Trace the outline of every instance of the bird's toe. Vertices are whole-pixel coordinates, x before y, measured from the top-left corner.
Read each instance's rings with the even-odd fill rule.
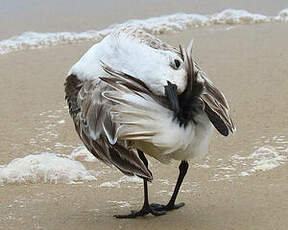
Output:
[[[168,205],[159,204],[155,203],[151,204],[151,208],[155,210],[162,211],[168,211],[176,209],[178,209],[184,206],[186,204],[183,202],[181,202],[177,204],[166,204]]]
[[[124,215],[114,215],[114,217],[121,219],[134,218],[142,216],[147,216],[145,215],[151,214],[155,216],[158,216],[163,215],[167,213],[167,211],[163,209],[164,210],[157,209],[153,207],[151,206],[153,205],[149,205],[149,206],[146,207],[146,206],[141,209],[140,211],[132,210],[130,214]]]

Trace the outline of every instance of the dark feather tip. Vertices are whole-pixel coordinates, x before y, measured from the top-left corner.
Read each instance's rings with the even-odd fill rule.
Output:
[[[205,109],[205,111],[210,121],[220,134],[224,136],[228,136],[229,134],[229,130],[228,128],[222,119],[206,104]]]

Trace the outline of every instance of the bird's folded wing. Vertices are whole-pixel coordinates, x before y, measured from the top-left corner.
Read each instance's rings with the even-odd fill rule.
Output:
[[[76,129],[80,137],[87,148],[91,152],[99,159],[109,165],[114,165],[126,175],[135,175],[152,181],[152,174],[143,163],[139,157],[136,150],[129,147],[126,141],[118,141],[116,135],[119,125],[112,121],[110,113],[111,102],[101,96],[102,90],[106,90],[108,86],[102,82],[86,81],[79,92],[77,101],[81,111],[74,120]]]
[[[205,111],[207,115],[211,122],[214,126],[222,135],[227,136],[230,130],[232,133],[236,131],[236,129],[230,116],[229,111],[230,110],[227,102],[225,97],[221,91],[219,91],[209,79],[205,77],[205,75],[203,72],[202,76],[204,80],[204,89],[203,93],[201,97],[205,103]]]
[[[205,111],[209,119],[214,126],[222,135],[227,136],[229,133],[229,129],[233,133],[236,129],[230,116],[229,111],[230,110],[226,99],[223,93],[218,89],[216,87],[211,80],[206,77],[206,74],[202,71],[197,63],[193,61],[192,52],[192,46],[193,42],[191,41],[186,51],[185,52],[180,45],[180,50],[184,60],[188,78],[188,83],[192,82],[191,83],[192,91],[195,87],[195,85],[199,84],[203,85],[203,90],[201,93],[201,97],[205,104]]]

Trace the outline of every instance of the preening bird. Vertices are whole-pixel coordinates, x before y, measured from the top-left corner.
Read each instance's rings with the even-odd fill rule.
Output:
[[[87,52],[70,70],[67,76],[65,84],[66,101],[69,107],[69,112],[74,122],[76,130],[87,149],[97,158],[107,164],[116,166],[120,171],[129,176],[138,176],[144,180],[144,205],[140,211],[133,211],[127,215],[116,215],[117,218],[133,218],[149,214],[162,215],[168,211],[182,207],[184,203],[174,203],[188,168],[188,160],[197,156],[204,154],[207,150],[214,126],[222,135],[227,136],[230,132],[234,132],[235,128],[229,114],[229,107],[224,96],[207,77],[196,62],[192,58],[192,43],[185,51],[180,45],[177,49],[140,29],[129,27],[125,27],[116,30],[101,41],[90,48]],[[149,155],[163,163],[169,163],[172,159],[181,161],[179,168],[180,173],[172,196],[167,205],[155,204],[149,204],[148,197],[147,182],[153,179],[152,173],[148,167],[148,162],[145,155]]]

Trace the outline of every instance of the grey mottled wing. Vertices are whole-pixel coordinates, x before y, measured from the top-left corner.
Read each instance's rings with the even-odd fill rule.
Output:
[[[203,86],[203,90],[201,94],[201,97],[205,104],[205,111],[209,119],[214,126],[222,135],[227,136],[229,133],[229,129],[233,133],[236,129],[230,116],[229,111],[230,110],[226,99],[223,93],[218,89],[216,87],[211,80],[207,78],[205,72],[201,71],[199,65],[193,60],[192,55],[192,41],[186,51],[183,50],[180,45],[181,56],[183,56],[188,76],[190,75],[192,84],[191,85],[193,91],[193,85],[201,84]],[[189,78],[188,81],[189,84]]]
[[[111,102],[110,102],[102,96],[102,92],[106,90],[108,86],[103,82],[98,80],[81,82],[75,75],[68,76],[65,84],[66,98],[69,108],[69,110],[74,122],[76,130],[87,149],[98,159],[109,165],[113,165],[125,174],[128,175],[135,175],[152,181],[152,175],[151,173],[139,158],[136,150],[131,148],[126,141],[117,140],[116,136],[118,125],[111,120],[110,113]]]

